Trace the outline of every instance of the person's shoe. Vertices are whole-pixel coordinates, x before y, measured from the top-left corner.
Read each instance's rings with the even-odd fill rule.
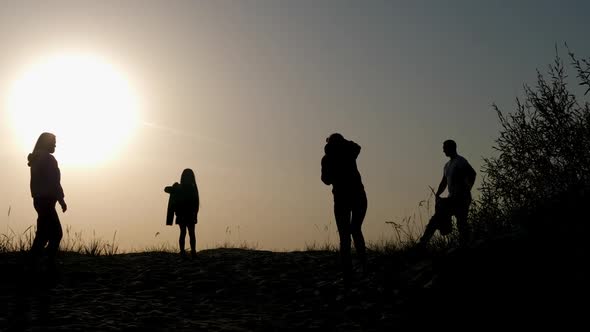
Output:
[[[191,258],[194,258],[192,259],[196,258],[197,253],[195,252],[197,251],[193,250],[191,252]]]
[[[186,259],[187,257],[186,251],[182,250],[180,251],[180,255],[182,259]]]

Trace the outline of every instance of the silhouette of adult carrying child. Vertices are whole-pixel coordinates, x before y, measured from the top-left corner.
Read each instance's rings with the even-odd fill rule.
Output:
[[[185,246],[185,240],[188,229],[191,251],[191,256],[195,258],[196,252],[196,241],[195,226],[198,220],[197,216],[199,211],[199,195],[194,173],[191,169],[188,168],[183,170],[180,181],[180,183],[176,182],[171,186],[165,187],[164,191],[171,195],[169,200],[167,224],[172,224],[171,213],[176,214],[176,222],[180,229],[179,245],[180,249],[180,253],[182,257],[186,257]]]
[[[459,233],[460,245],[464,246],[470,241],[471,235],[471,231],[467,220],[469,208],[472,200],[471,194],[471,190],[474,184],[476,176],[476,172],[464,157],[458,155],[456,142],[452,140],[446,140],[443,144],[443,152],[451,159],[444,165],[443,177],[435,194],[436,200],[435,213],[426,227],[425,231],[418,244],[418,248],[424,248],[437,229],[444,235],[450,233],[452,226],[452,215],[456,216],[457,226]],[[448,188],[448,195],[445,199],[439,196]]]
[[[56,138],[54,134],[45,132],[40,135],[35,145],[33,152],[28,155],[28,165],[30,168],[30,188],[34,207],[38,215],[36,233],[30,252],[34,263],[39,260],[46,245],[47,245],[48,269],[55,269],[55,260],[63,233],[59,218],[55,208],[56,203],[59,203],[64,213],[67,209],[67,205],[64,199],[64,193],[61,184],[61,174],[56,160],[52,154],[55,152],[56,142]]]
[[[361,149],[359,145],[352,141],[345,139],[340,133],[334,133],[326,139],[327,143],[324,148],[325,154],[321,161],[321,179],[325,185],[332,185],[332,191],[334,199],[334,212],[340,240],[340,253],[343,271],[345,279],[350,279],[352,272],[351,241],[352,236],[357,254],[361,263],[363,272],[366,272],[367,264],[365,241],[361,229],[367,210],[367,198],[356,161]]]

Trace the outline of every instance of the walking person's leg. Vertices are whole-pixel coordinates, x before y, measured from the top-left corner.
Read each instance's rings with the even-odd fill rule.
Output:
[[[47,200],[39,198],[34,198],[34,207],[38,215],[36,226],[35,238],[34,239],[30,251],[32,260],[38,260],[42,255],[43,250],[49,239],[50,229],[50,214],[48,210],[48,206]]]
[[[350,226],[351,210],[348,204],[335,200],[334,208],[334,212],[340,240],[340,256],[344,277],[347,278],[351,275],[352,270],[351,247],[351,233]]]
[[[428,243],[438,229],[442,235],[446,235],[452,231],[452,221],[451,216],[454,210],[452,201],[448,198],[436,198],[435,209],[434,215],[430,219],[417,245],[417,249],[421,250],[425,249]]]
[[[426,227],[424,232],[419,241],[417,245],[419,249],[424,249],[432,237],[435,233],[438,227],[437,223],[437,219],[433,216],[430,220]]]
[[[197,226],[193,223],[187,225],[189,237],[189,241],[191,249],[191,255],[193,258],[196,254],[196,241],[195,226]]]
[[[362,233],[362,226],[364,219],[366,215],[368,203],[367,200],[366,193],[363,192],[359,197],[358,201],[356,202],[351,214],[351,234],[354,241],[354,245],[360,261],[363,273],[367,273],[367,264],[366,249],[364,237]]]
[[[179,243],[180,253],[183,257],[185,254],[185,239],[187,230],[187,226],[183,224],[178,224],[180,229]]]
[[[455,205],[455,215],[457,222],[457,226],[459,234],[459,241],[460,246],[464,246],[468,245],[471,240],[471,229],[468,220],[469,207],[471,202],[471,198],[466,198],[464,199],[456,200]]]
[[[63,236],[62,228],[55,206],[56,202],[54,201],[49,207],[49,217],[48,222],[50,226],[49,230],[49,234],[47,249],[48,256],[50,264],[55,264],[55,260],[58,252],[60,243]]]

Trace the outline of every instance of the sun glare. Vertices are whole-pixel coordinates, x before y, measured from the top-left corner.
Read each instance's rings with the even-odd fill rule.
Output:
[[[29,67],[13,85],[8,97],[8,109],[16,136],[26,151],[31,151],[39,135],[45,131],[54,133],[57,138],[56,154],[60,163],[71,165],[90,165],[100,163],[113,158],[129,140],[138,125],[138,99],[128,81],[120,71],[100,58],[88,55],[59,55],[51,57]]]

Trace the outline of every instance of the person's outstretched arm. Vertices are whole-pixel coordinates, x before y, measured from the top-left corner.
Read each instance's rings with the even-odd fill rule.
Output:
[[[46,171],[51,183],[51,189],[61,207],[63,212],[65,213],[67,209],[67,205],[64,199],[64,193],[63,189],[61,185],[61,172],[58,165],[57,161],[53,155],[49,155],[49,158],[47,164],[48,169]]]
[[[58,198],[58,203],[59,203],[62,209],[62,213],[63,212],[65,213],[67,210],[67,205],[64,199],[65,198],[60,198],[59,200]]]
[[[438,198],[443,193],[447,186],[447,181],[446,176],[443,175],[442,179],[438,187],[438,189],[435,196]]]
[[[476,172],[469,163],[468,165],[467,163],[467,176],[468,186],[469,190],[471,190],[475,182],[476,176]]]

